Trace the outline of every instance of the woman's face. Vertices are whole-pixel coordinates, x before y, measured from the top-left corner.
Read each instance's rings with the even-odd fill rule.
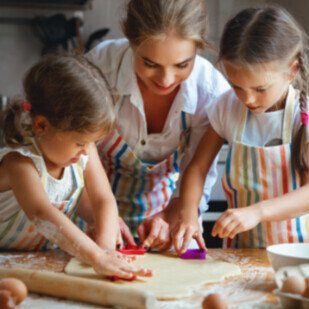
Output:
[[[173,35],[168,35],[161,39],[156,38],[145,40],[138,47],[133,47],[134,57],[134,67],[139,83],[148,90],[157,95],[167,95],[173,92],[190,74],[193,68],[195,58],[197,50],[196,43],[192,40],[183,39]]]

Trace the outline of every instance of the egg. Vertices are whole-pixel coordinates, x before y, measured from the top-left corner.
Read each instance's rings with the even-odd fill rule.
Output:
[[[10,292],[12,296],[12,297],[16,303],[17,304],[21,303],[27,296],[28,293],[26,285],[20,280],[15,278],[5,278],[0,280],[0,290],[6,290]]]
[[[309,277],[305,279],[306,283],[306,288],[302,295],[304,297],[309,298]]]
[[[206,297],[204,299],[202,303],[202,308],[205,309],[227,309],[228,307],[226,302],[219,294],[215,293],[211,294],[210,294]]]
[[[0,290],[0,308],[3,309],[14,309],[16,308],[15,303],[15,301],[13,300],[11,292],[7,290]]]
[[[306,283],[304,278],[299,276],[290,276],[285,279],[281,288],[281,291],[285,293],[289,293],[302,295],[304,292],[306,288]]]

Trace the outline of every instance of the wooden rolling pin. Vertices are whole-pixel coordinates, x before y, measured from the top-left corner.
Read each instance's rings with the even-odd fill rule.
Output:
[[[140,309],[150,309],[154,307],[155,303],[155,298],[153,294],[135,289],[126,288],[116,285],[112,285],[106,282],[94,279],[82,278],[61,273],[42,270],[34,270],[23,268],[10,268],[0,267],[0,278],[11,277],[17,278],[23,281],[26,285],[29,291],[48,295],[63,298],[80,301],[103,305],[121,306],[125,308]]]

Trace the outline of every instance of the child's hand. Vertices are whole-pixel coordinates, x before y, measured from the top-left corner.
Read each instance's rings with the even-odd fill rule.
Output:
[[[206,248],[202,234],[201,228],[197,217],[191,218],[185,215],[181,215],[178,220],[178,223],[172,227],[171,232],[172,237],[174,246],[176,251],[179,255],[185,252],[189,245],[192,238],[195,239],[200,249],[206,249]]]
[[[254,205],[246,207],[234,209],[230,209],[224,212],[219,218],[215,224],[212,230],[212,237],[218,236],[221,238],[234,238],[236,234],[249,230],[255,227],[259,223],[260,223],[262,218],[262,214],[260,209],[258,205]]]
[[[116,276],[121,278],[128,279],[132,278],[134,275],[145,276],[147,277],[152,276],[152,271],[148,269],[145,269],[140,266],[129,263],[135,258],[133,257],[127,256],[116,251],[110,250],[102,250],[96,260],[92,265],[94,269],[98,274],[108,276]]]

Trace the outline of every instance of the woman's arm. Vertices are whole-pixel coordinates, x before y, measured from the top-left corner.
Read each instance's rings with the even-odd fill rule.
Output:
[[[275,221],[280,221],[285,220],[309,213],[309,174],[303,182],[303,185],[299,188],[291,192],[282,195],[278,197],[262,201],[244,208],[234,209],[229,209],[222,214],[215,224],[212,231],[212,236],[218,236],[222,238],[226,237],[233,238],[239,233],[252,229],[260,222]],[[307,144],[307,152],[309,156],[309,147]]]
[[[106,275],[116,275],[126,278],[130,278],[133,274],[148,275],[150,272],[139,267],[133,267],[126,259],[123,255],[111,250],[103,250],[76,226],[60,211],[51,205],[45,192],[38,174],[31,160],[16,153],[9,153],[3,160],[3,165],[8,176],[8,185],[13,191],[19,204],[27,216],[36,226],[39,232],[51,241],[58,244],[60,248],[83,261],[93,266],[98,273]]]
[[[177,214],[174,216],[172,226],[172,235],[175,248],[178,253],[183,253],[187,248],[192,237],[196,239],[201,248],[205,247],[198,220],[198,208],[203,191],[205,180],[208,172],[224,141],[224,139],[219,136],[210,125],[201,140],[194,156],[184,173],[180,189],[180,201],[178,204]]]

